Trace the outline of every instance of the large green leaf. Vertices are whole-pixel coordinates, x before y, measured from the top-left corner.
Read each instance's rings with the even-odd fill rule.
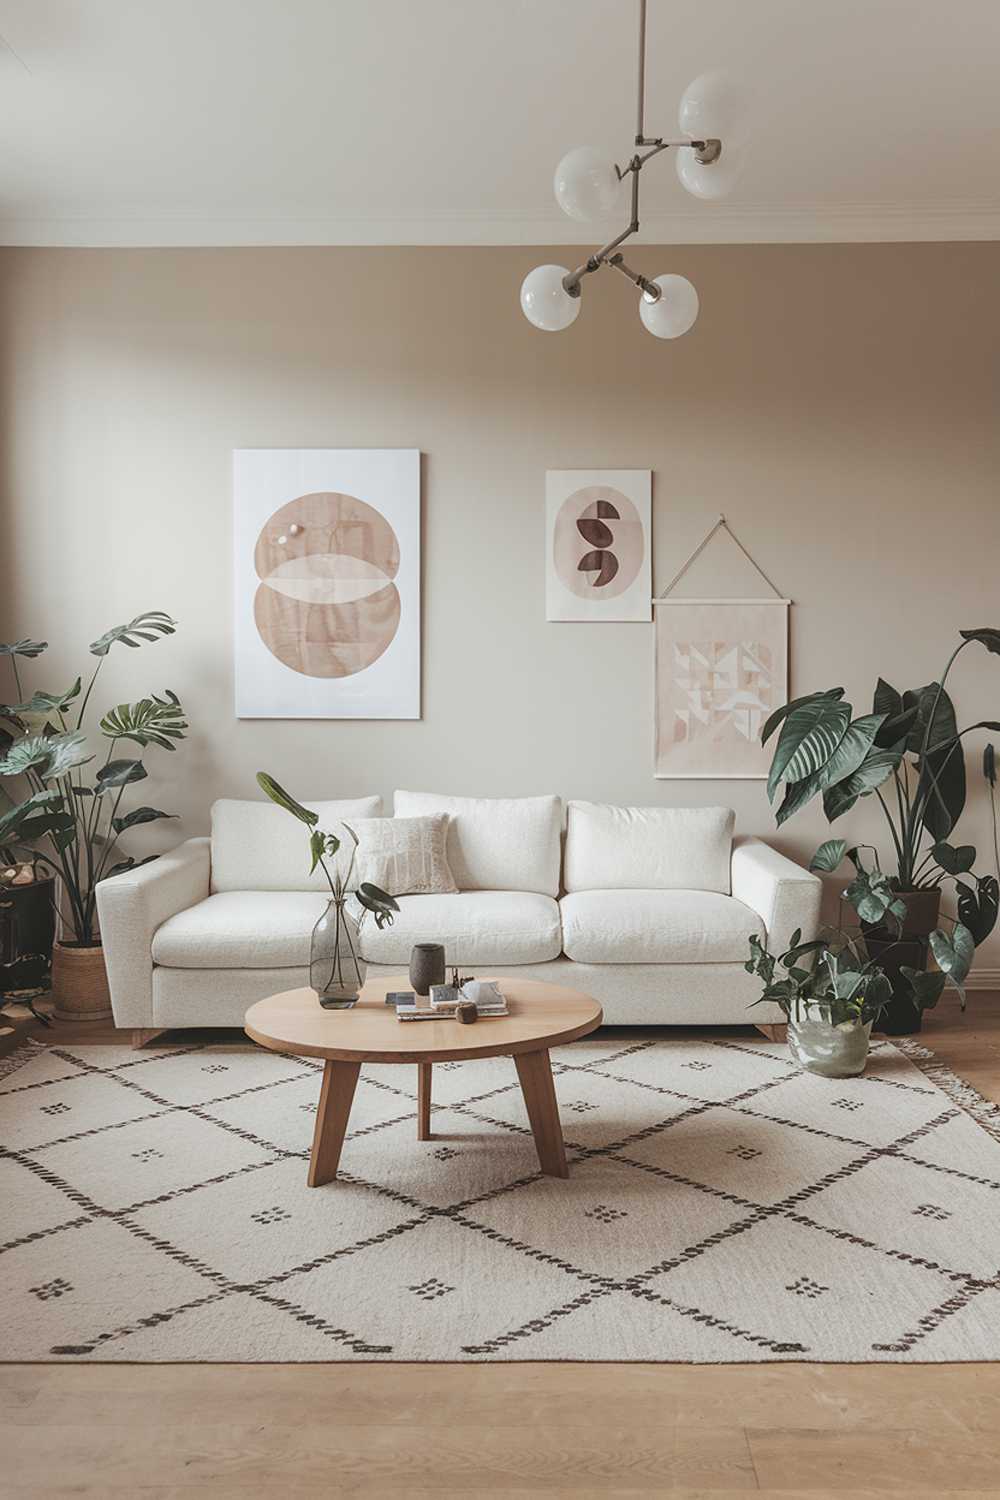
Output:
[[[0,762],[0,775],[17,775],[47,765],[49,760],[49,741],[44,735],[27,735],[13,743],[4,758]]]
[[[33,768],[42,779],[58,777],[94,758],[87,753],[86,738],[82,732],[73,732],[55,735],[29,735],[15,741],[0,764],[0,775],[17,775]]]
[[[820,771],[820,788],[824,789],[845,779],[860,767],[876,738],[885,716],[880,713],[861,717],[849,724],[839,744]]]
[[[188,726],[178,697],[168,689],[165,698],[153,695],[134,704],[121,704],[107,713],[100,721],[101,731],[111,740],[126,739],[131,740],[145,747],[151,744],[170,751],[175,749],[174,740],[183,739]]]
[[[131,647],[138,647],[142,641],[154,641],[161,636],[174,634],[176,623],[169,615],[161,611],[145,612],[126,624],[113,627],[90,645],[91,654],[105,657],[113,644],[118,642]]]
[[[991,653],[1000,654],[1000,630],[988,627],[969,630],[960,630],[960,635],[967,641],[976,641],[982,643]]]
[[[132,810],[126,814],[112,819],[112,826],[116,833],[121,833],[132,827],[157,820],[175,818],[179,815],[169,814],[148,806],[143,806]]]
[[[21,656],[27,658],[34,658],[41,654],[48,647],[48,643],[26,638],[12,643],[0,643],[0,656]]]
[[[267,773],[262,771],[257,773],[256,779],[258,784],[268,797],[279,806],[312,828],[318,821],[318,814],[306,808],[299,803],[278,783]]]
[[[958,733],[953,703],[946,690],[936,683],[930,683],[920,689],[904,693],[903,702],[905,712],[916,708],[916,715],[907,735],[907,750],[915,754],[922,753],[924,740],[929,724],[933,720],[928,742],[929,749],[954,739]]]
[[[140,760],[119,759],[109,761],[99,770],[95,779],[95,795],[99,796],[145,778],[148,774]]]
[[[972,934],[976,946],[980,945],[995,927],[1000,909],[1000,887],[996,877],[989,875],[977,880],[976,888],[971,887],[964,882],[958,882],[958,896],[957,905],[960,921]]]
[[[379,929],[392,924],[395,915],[399,910],[398,904],[392,896],[373,884],[365,882],[359,885],[356,895],[360,904],[375,917],[376,925]]]
[[[47,813],[62,806],[61,794],[56,790],[46,790],[35,793],[23,801],[8,808],[0,817],[0,839],[21,831],[25,822],[41,813]]]
[[[78,677],[73,685],[63,693],[49,693],[39,690],[34,693],[31,699],[19,704],[4,705],[0,712],[10,715],[22,716],[31,715],[46,717],[59,713],[64,713],[81,691],[81,679]]]
[[[839,838],[827,840],[818,847],[809,864],[809,871],[831,873],[836,870],[843,860],[847,849],[847,841]]]
[[[950,936],[941,929],[937,929],[930,934],[930,946],[939,968],[957,989],[964,1003],[964,983],[970,971],[975,951],[975,943],[972,933],[961,922],[957,922]]]
[[[966,796],[966,774],[962,741],[956,738],[929,751],[919,762],[919,775],[916,798],[926,828],[937,841],[945,841],[964,811]]]
[[[851,809],[859,798],[872,792],[888,778],[901,761],[902,753],[899,749],[880,749],[873,746],[862,763],[851,776],[824,791],[823,798],[826,816],[831,822]]]
[[[908,981],[911,987],[915,1004],[919,1011],[933,1008],[938,1002],[946,984],[946,977],[944,973],[933,971],[929,972],[919,971],[907,966],[901,966],[900,972]]]
[[[779,827],[809,802],[820,790],[820,771],[812,776],[800,781],[786,785],[784,799],[775,813],[776,823]]]
[[[967,845],[955,847],[944,841],[935,844],[931,852],[940,867],[948,874],[956,875],[970,871],[976,858],[975,846]]]
[[[873,699],[873,713],[886,715],[875,736],[874,743],[881,748],[893,747],[898,741],[907,737],[916,720],[917,705],[904,710],[902,695],[879,676]]]
[[[761,743],[765,744],[777,726],[795,709],[818,698],[838,699],[843,697],[844,689],[840,687],[821,693],[816,693],[800,696],[782,705],[773,711],[766,721],[761,732]]]
[[[767,784],[768,797],[771,801],[781,781],[798,781],[812,775],[824,765],[841,740],[851,718],[851,705],[817,693],[793,710],[785,720],[775,751]]]
[[[900,714],[903,707],[901,694],[880,676],[877,681],[873,699],[873,712],[888,717]]]

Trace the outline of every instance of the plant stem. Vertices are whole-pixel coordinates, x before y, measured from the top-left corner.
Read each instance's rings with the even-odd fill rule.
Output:
[[[95,683],[98,675],[104,662],[105,658],[103,656],[98,659],[98,663],[92,676],[79,710],[76,726],[77,730],[81,728],[85,712]]]
[[[905,862],[903,850],[891,813],[880,788],[875,788],[876,794],[884,812],[890,828],[899,863],[901,882],[904,878],[903,873]]]

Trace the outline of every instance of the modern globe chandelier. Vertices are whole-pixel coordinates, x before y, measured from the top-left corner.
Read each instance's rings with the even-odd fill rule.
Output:
[[[636,151],[623,169],[595,148],[584,146],[571,151],[559,162],[553,178],[557,203],[569,217],[583,222],[608,218],[624,208],[626,178],[631,177],[631,218],[626,228],[573,271],[558,265],[541,265],[525,276],[520,293],[521,308],[529,321],[543,331],[560,331],[572,325],[580,311],[582,278],[608,265],[630,280],[640,290],[639,311],[643,325],[658,338],[673,339],[689,331],[698,316],[699,302],[695,287],[684,277],[670,273],[649,280],[626,264],[619,247],[639,230],[639,186],[641,170],[650,159],[669,149],[674,149],[677,174],[686,190],[701,199],[717,199],[728,193],[737,181],[743,166],[744,144],[740,137],[738,99],[726,75],[718,70],[702,74],[688,86],[681,97],[678,118],[682,139],[670,140],[645,135],[645,68],[647,0],[639,0],[639,25]]]

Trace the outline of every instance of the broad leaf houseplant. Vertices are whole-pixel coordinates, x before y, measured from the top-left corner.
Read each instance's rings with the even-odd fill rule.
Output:
[[[787,1016],[789,1048],[802,1069],[830,1077],[857,1076],[865,1070],[872,1026],[891,999],[891,983],[877,962],[862,951],[862,946],[836,928],[829,936],[801,943],[801,929],[794,932],[788,950],[775,957],[756,936],[750,938],[750,956],[744,968],[764,981],[764,991],[756,1003],[777,1003]]]
[[[0,656],[9,660],[12,700],[0,707],[0,777],[6,778],[0,815],[0,860],[38,863],[57,878],[64,933],[53,949],[52,986],[57,1018],[104,1019],[111,1013],[96,913],[97,883],[137,864],[134,856],[117,857],[117,840],[135,826],[174,816],[151,806],[122,807],[127,791],[147,776],[143,756],[151,746],[172,752],[188,728],[179,699],[171,691],[109,708],[99,720],[97,744],[104,750],[103,760],[90,745],[87,715],[96,682],[110,650],[116,646],[136,648],[174,633],[176,623],[162,611],[151,611],[106,632],[88,648],[97,660],[85,689],[80,676],[64,691],[35,690],[27,697],[19,662],[37,659],[47,648],[47,642],[24,639],[0,646]]]
[[[310,948],[310,985],[324,1008],[347,1009],[355,1005],[366,976],[366,965],[360,954],[360,932],[366,916],[371,914],[379,928],[392,924],[398,905],[393,896],[371,883],[361,883],[355,891],[350,890],[359,840],[348,824],[342,825],[353,842],[345,874],[335,865],[332,875],[327,861],[336,857],[342,845],[339,837],[318,827],[318,814],[302,805],[266,772],[259,772],[256,779],[260,787],[273,802],[303,823],[309,830],[310,874],[320,867],[330,891],[330,901],[313,929]],[[358,916],[350,905],[352,895],[361,909]]]
[[[996,924],[1000,891],[996,874],[975,875],[976,847],[950,841],[966,802],[965,736],[980,730],[1000,731],[1000,721],[981,720],[960,730],[945,683],[959,654],[974,643],[1000,655],[1000,629],[963,630],[939,680],[901,694],[880,676],[875,689],[872,712],[856,718],[840,687],[805,695],[778,709],[763,726],[762,743],[780,727],[767,786],[769,799],[784,792],[775,816],[779,826],[818,796],[831,825],[847,815],[860,799],[874,796],[883,812],[893,855],[884,868],[876,848],[840,837],[827,839],[815,852],[810,869],[834,873],[846,858],[854,874],[844,893],[862,923],[869,951],[880,960],[893,982],[893,995],[882,1024],[892,1034],[918,1030],[922,1011],[936,1004],[947,982],[955,986],[964,1008],[964,987],[976,949]],[[942,886],[953,885],[958,915],[941,914]],[[995,775],[991,746],[987,748],[983,767],[992,788]],[[927,973],[928,947],[939,968]]]

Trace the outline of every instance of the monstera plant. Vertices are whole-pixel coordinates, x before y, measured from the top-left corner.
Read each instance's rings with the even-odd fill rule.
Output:
[[[165,613],[152,610],[106,632],[88,648],[96,661],[85,689],[80,676],[64,691],[35,690],[27,697],[19,662],[37,659],[47,648],[47,642],[27,639],[0,645],[0,655],[10,661],[12,700],[0,707],[0,776],[10,781],[0,811],[0,856],[7,862],[29,857],[61,880],[63,917],[71,937],[55,947],[52,988],[58,1004],[82,1014],[107,1010],[106,989],[96,917],[96,887],[102,879],[141,863],[132,856],[118,857],[118,838],[136,826],[174,816],[151,806],[121,807],[128,789],[147,777],[143,756],[150,746],[172,752],[188,728],[178,697],[171,691],[111,707],[101,716],[94,746],[88,740],[87,712],[98,677],[113,646],[136,648],[174,633],[176,623]],[[73,1006],[71,996],[60,991],[60,949],[93,950],[90,979],[84,982],[77,953],[74,985],[92,991],[98,974],[98,1004]]]
[[[888,970],[895,968],[906,986],[906,999],[920,1011],[936,1004],[947,982],[953,984],[965,1006],[964,986],[976,947],[994,930],[1000,898],[997,874],[975,875],[976,847],[952,840],[966,801],[965,737],[980,730],[1000,731],[1000,721],[982,720],[959,730],[946,683],[958,655],[973,643],[1000,655],[1000,629],[965,629],[939,680],[901,693],[879,677],[870,713],[856,717],[840,687],[805,695],[779,708],[765,723],[761,739],[765,744],[780,726],[767,785],[769,800],[783,793],[775,815],[779,826],[819,796],[829,823],[837,823],[863,798],[876,797],[887,826],[893,856],[884,868],[877,848],[837,836],[822,843],[812,858],[811,869],[831,873],[848,859],[854,875],[844,892]],[[957,916],[943,916],[951,930],[939,926],[941,889],[950,884],[956,898]],[[992,747],[987,746],[983,768],[992,789],[995,775]],[[937,962],[937,972],[925,972],[927,945]]]

